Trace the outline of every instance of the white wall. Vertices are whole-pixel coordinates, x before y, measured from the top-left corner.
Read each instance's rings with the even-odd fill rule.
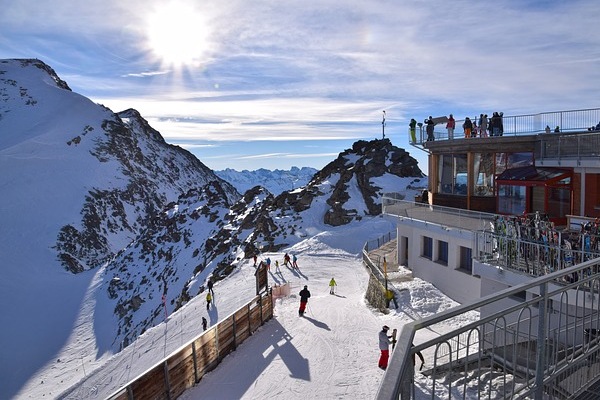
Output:
[[[399,260],[403,259],[403,252],[406,251],[407,267],[413,271],[413,275],[431,283],[455,301],[461,303],[480,298],[480,279],[467,272],[459,270],[460,252],[460,246],[473,249],[474,243],[474,234],[470,231],[451,228],[425,222],[406,219],[400,219],[397,225]],[[437,242],[441,240],[448,243],[448,265],[443,265],[436,261],[438,257],[438,247]],[[423,236],[431,237],[433,241],[433,252],[431,260],[422,256],[422,248]],[[403,237],[409,238],[407,249],[402,248]]]

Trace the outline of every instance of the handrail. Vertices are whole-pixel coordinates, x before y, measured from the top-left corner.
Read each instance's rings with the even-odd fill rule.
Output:
[[[600,121],[600,108],[593,108],[591,109],[585,109],[561,111],[545,112],[534,114],[526,114],[502,117],[504,136],[516,136],[538,134],[545,132],[545,127],[548,126],[553,133],[558,126],[560,132],[587,132],[589,128],[595,127]],[[448,140],[448,134],[445,128],[445,124],[439,124],[434,129],[435,140]],[[425,132],[425,125],[416,129],[416,143],[410,143],[414,145],[422,145],[427,142],[427,136]],[[459,139],[463,137],[461,127],[465,120],[456,120],[456,128],[454,134],[454,139]],[[479,122],[479,115],[477,115],[471,120]],[[492,113],[488,113],[488,120],[492,117]]]
[[[587,271],[600,271],[600,257],[529,281],[417,321],[409,323],[404,326],[377,395],[378,400],[413,399],[417,388],[427,396],[445,398],[489,398],[517,396],[521,398],[530,395],[540,399],[543,393],[553,395],[559,390],[568,390],[573,397],[600,379],[596,375],[588,376],[586,366],[591,354],[596,354],[600,347],[597,340],[585,335],[586,328],[597,328],[600,323],[600,310],[597,310],[600,273],[589,275]],[[414,338],[423,330],[431,330],[433,326],[481,309],[487,306],[495,306],[496,312],[490,312],[487,316],[412,347]],[[492,339],[488,341],[475,340],[467,342],[462,354],[465,358],[461,361],[447,357],[437,357],[436,350],[441,346],[451,347],[449,340],[460,335],[470,335],[475,332],[485,338],[487,332]],[[414,354],[419,351],[433,357],[433,369],[428,371],[428,379],[419,383],[413,365]],[[545,340],[551,335],[572,351],[568,358],[560,358],[559,349]],[[525,368],[529,374],[524,381],[515,379],[512,372],[518,369],[519,358],[526,360]],[[500,393],[493,392],[489,379],[493,375],[500,375],[505,383]],[[583,309],[585,317],[579,325],[567,322],[574,310]],[[530,298],[522,302],[512,301],[512,307],[505,302],[524,292],[530,294]],[[582,277],[579,281],[568,284],[565,278],[577,274]],[[498,360],[502,361],[501,371],[494,367]],[[578,381],[576,387],[568,386],[574,380]],[[560,338],[552,332],[564,332]],[[467,379],[471,383],[467,388]]]

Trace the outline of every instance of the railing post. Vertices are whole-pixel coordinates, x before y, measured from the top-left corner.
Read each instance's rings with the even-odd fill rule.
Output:
[[[542,400],[544,393],[544,383],[543,385],[546,359],[545,344],[547,318],[546,313],[547,305],[547,282],[544,282],[539,285],[540,291],[540,301],[538,311],[538,325],[536,353],[536,362],[535,385],[534,400]]]

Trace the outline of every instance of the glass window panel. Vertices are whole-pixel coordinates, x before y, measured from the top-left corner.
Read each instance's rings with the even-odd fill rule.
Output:
[[[508,154],[507,161],[507,169],[514,168],[534,165],[533,157],[533,153],[529,152],[522,152],[520,153],[512,153]]]
[[[474,183],[473,194],[477,196],[494,196],[494,153],[481,153],[483,154],[476,153],[474,156],[474,170],[475,176]]]
[[[453,193],[460,195],[467,195],[467,158],[466,154],[464,155],[456,155],[454,158],[455,165],[454,166],[454,180],[455,184]]]
[[[453,159],[452,155],[441,155],[440,164],[440,171],[439,173],[440,179],[438,191],[440,193],[452,193],[453,183],[453,177],[452,173],[453,169]]]
[[[498,202],[498,212],[505,214],[520,215],[524,213],[526,209],[526,186],[499,185]]]

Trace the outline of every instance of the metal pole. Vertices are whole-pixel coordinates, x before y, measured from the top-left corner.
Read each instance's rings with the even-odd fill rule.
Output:
[[[535,387],[534,400],[542,400],[544,395],[544,383],[543,385],[546,359],[545,348],[545,337],[547,318],[546,319],[547,297],[547,283],[545,282],[540,284],[540,301],[538,311],[538,330],[537,334],[536,359]]]
[[[382,128],[382,139],[385,139],[385,119],[386,113],[384,109],[383,113]]]

